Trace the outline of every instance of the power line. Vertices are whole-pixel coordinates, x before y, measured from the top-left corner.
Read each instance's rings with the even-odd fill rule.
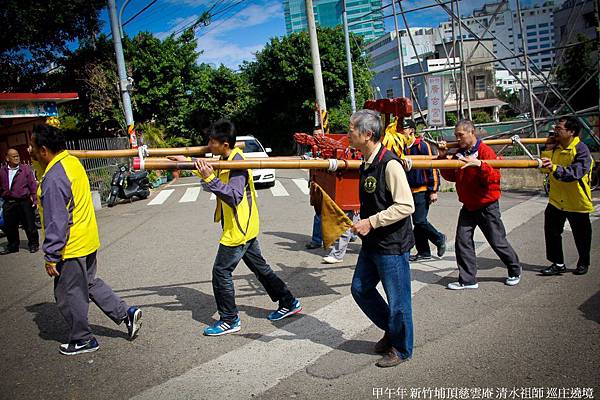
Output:
[[[152,0],[152,1],[130,18],[122,24],[123,27],[136,18],[145,11],[158,1],[159,0]]]

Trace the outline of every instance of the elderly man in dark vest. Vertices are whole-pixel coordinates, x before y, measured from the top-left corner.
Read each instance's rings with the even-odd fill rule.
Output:
[[[353,226],[353,230],[362,237],[362,245],[352,282],[351,292],[358,305],[374,324],[384,331],[384,336],[375,346],[375,352],[385,355],[375,364],[380,367],[390,367],[395,366],[411,358],[413,350],[413,335],[411,285],[409,262],[409,253],[414,244],[413,232],[410,217],[414,210],[413,198],[402,163],[396,155],[381,144],[382,126],[379,113],[369,110],[360,110],[351,116],[348,135],[350,145],[361,151],[364,156],[364,162],[360,169],[360,221]],[[381,280],[388,302],[381,296],[376,287]]]

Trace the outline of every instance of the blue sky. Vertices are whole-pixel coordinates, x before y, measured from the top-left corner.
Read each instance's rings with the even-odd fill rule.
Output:
[[[234,69],[244,60],[253,60],[253,54],[263,48],[270,38],[286,35],[283,7],[283,0],[159,0],[125,27],[125,31],[130,37],[141,31],[149,31],[162,38],[196,20],[201,13],[214,5],[212,12],[218,14],[208,26],[200,26],[195,30],[198,41],[198,50],[205,52],[199,57],[199,61],[216,65],[223,64]],[[447,15],[439,6],[407,14],[409,26],[436,26],[441,22],[447,20]],[[131,0],[123,14],[123,22],[147,5],[150,0]],[[473,8],[481,6],[485,1],[481,0],[462,0],[460,4],[461,15],[471,14]],[[435,0],[403,0],[403,6],[405,10],[435,3]],[[100,15],[105,22],[102,32],[108,33],[110,30],[106,10]],[[393,30],[393,18],[386,18],[386,27],[388,31]],[[123,0],[117,0],[117,9],[121,7]],[[387,16],[391,13],[391,6],[384,11]],[[389,4],[391,0],[383,0],[383,4]],[[532,1],[523,1],[525,6]],[[400,18],[400,27],[404,26]]]

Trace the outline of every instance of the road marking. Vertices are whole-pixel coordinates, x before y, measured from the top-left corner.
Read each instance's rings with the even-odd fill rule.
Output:
[[[164,203],[171,195],[174,191],[174,189],[167,189],[160,191],[157,196],[148,203],[148,205],[159,205]]]
[[[186,190],[186,191],[184,195],[179,201],[181,203],[192,202],[196,201],[201,191],[201,187],[191,187]]]
[[[190,183],[174,184],[168,186],[170,187],[177,187],[194,186],[201,186],[201,183],[199,182],[197,183]]]
[[[309,190],[308,181],[305,179],[292,179],[292,180],[301,191],[306,195],[310,194],[309,193]]]
[[[291,319],[291,322],[269,334],[261,336],[247,344],[200,365],[179,376],[151,388],[139,394],[133,399],[189,399],[202,398],[208,393],[218,393],[220,398],[235,399],[245,399],[259,395],[273,387],[293,374],[305,368],[346,341],[351,339],[370,327],[372,324],[357,307],[351,295],[347,295],[320,309],[299,319]],[[502,213],[507,233],[527,222],[541,212],[546,207],[546,201],[537,196]],[[412,281],[412,296],[430,283],[434,283],[451,274],[456,274],[456,263],[451,260],[438,260],[425,263],[411,263],[412,273],[427,272],[431,282]],[[483,244],[477,250],[478,255],[489,246]],[[236,384],[231,384],[231,376],[235,376]]]
[[[276,180],[274,186],[270,188],[271,193],[276,197],[287,196],[289,196],[289,194],[285,188],[283,186],[279,180]]]

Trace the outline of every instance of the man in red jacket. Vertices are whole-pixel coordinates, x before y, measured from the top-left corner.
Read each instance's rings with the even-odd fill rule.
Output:
[[[448,181],[456,182],[456,189],[459,199],[463,206],[459,214],[455,242],[455,251],[459,272],[459,281],[448,284],[448,290],[478,289],[477,276],[477,262],[473,239],[475,228],[479,227],[493,249],[507,267],[508,273],[505,283],[511,287],[520,283],[521,269],[517,254],[506,239],[506,232],[501,217],[498,201],[501,195],[500,182],[501,175],[499,170],[492,167],[484,161],[497,159],[496,153],[476,136],[475,126],[472,121],[465,119],[459,121],[455,127],[455,136],[459,145],[459,149],[454,158],[464,161],[465,165],[458,169],[442,169],[441,174]],[[439,158],[446,158],[447,150],[442,142],[439,151]]]

